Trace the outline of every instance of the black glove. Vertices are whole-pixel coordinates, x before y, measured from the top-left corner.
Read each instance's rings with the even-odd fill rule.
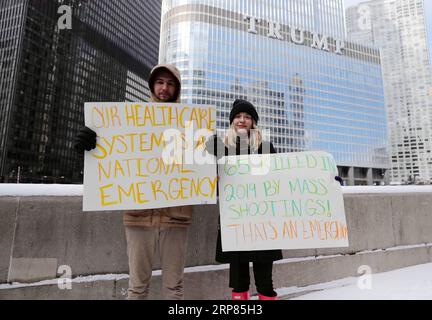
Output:
[[[225,145],[219,137],[215,134],[208,139],[205,144],[206,149],[208,153],[217,157],[217,159],[218,159],[222,158],[225,154]]]
[[[336,180],[341,184],[339,185],[343,186],[343,179],[339,176],[335,176],[335,180]]]
[[[96,138],[97,136],[95,132],[89,128],[85,126],[80,129],[80,130],[77,136],[75,137],[74,142],[74,149],[78,151],[79,152],[83,152],[84,150],[89,151],[95,148],[96,148]]]

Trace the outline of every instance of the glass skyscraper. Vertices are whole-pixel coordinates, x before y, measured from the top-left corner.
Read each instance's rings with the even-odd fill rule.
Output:
[[[432,63],[429,52],[425,2],[421,0],[375,0],[362,2],[358,5],[347,9],[347,23],[348,35],[353,41],[371,43],[380,48],[382,63],[384,83],[385,100],[388,113],[391,166],[390,176],[392,181],[396,183],[432,183]]]
[[[4,181],[16,181],[19,173],[21,182],[82,182],[82,157],[73,150],[73,139],[78,129],[84,124],[83,115],[84,102],[92,101],[146,101],[150,97],[147,81],[151,69],[157,62],[158,58],[161,4],[160,0],[142,1],[119,0],[105,1],[67,0],[0,0],[0,179]],[[72,14],[72,29],[60,29],[57,23],[64,13],[57,13],[61,5],[70,6]]]
[[[229,124],[229,114],[233,101],[237,98],[244,98],[256,105],[260,116],[260,127],[269,131],[271,140],[280,152],[291,152],[311,150],[324,150],[333,154],[338,165],[340,173],[348,185],[381,183],[389,164],[387,153],[387,132],[379,51],[371,46],[359,45],[345,40],[345,26],[342,0],[236,0],[162,0],[161,38],[159,60],[164,63],[172,63],[180,69],[183,81],[182,97],[184,102],[215,105],[217,109],[217,129],[226,129]]]

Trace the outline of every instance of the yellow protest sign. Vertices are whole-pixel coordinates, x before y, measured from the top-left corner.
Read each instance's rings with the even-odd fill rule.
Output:
[[[132,103],[85,103],[85,125],[97,133],[97,148],[85,154],[83,211],[95,211],[157,208],[174,206],[216,203],[216,190],[217,184],[215,159],[204,150],[204,142],[215,131],[215,107],[198,105],[149,103]]]

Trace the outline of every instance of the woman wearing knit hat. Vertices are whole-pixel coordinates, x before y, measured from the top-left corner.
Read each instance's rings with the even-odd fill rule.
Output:
[[[230,264],[229,275],[229,285],[232,289],[232,300],[249,300],[249,294],[250,279],[249,268],[249,262],[253,262],[253,269],[258,296],[260,300],[276,300],[277,294],[274,290],[272,277],[273,261],[282,259],[282,250],[276,250],[248,251],[222,252],[220,226],[219,227],[216,254],[216,261]],[[233,105],[230,115],[230,127],[226,133],[224,141],[214,136],[205,144],[208,152],[220,158],[225,155],[231,155],[277,153],[276,152],[271,142],[263,141],[261,132],[258,127],[259,116],[255,108],[250,102],[243,100],[236,100]]]

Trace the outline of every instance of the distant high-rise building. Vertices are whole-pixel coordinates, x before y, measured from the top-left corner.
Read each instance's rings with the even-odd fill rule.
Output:
[[[429,13],[432,13],[432,1],[426,1],[425,4],[425,12],[430,14],[426,14],[426,20],[428,39],[429,51],[430,61],[431,65],[432,63],[432,15]],[[431,97],[432,95],[432,88],[431,90]]]
[[[425,17],[425,5],[423,0],[375,0],[361,3],[357,6],[347,9],[347,29],[349,39],[368,45],[372,44],[381,49],[381,57],[383,72],[385,98],[388,115],[391,159],[392,167],[390,175],[392,181],[401,183],[432,182],[432,68],[430,59]]]
[[[217,109],[217,128],[223,130],[229,127],[229,114],[233,101],[238,98],[247,99],[257,106],[260,116],[260,127],[269,131],[271,140],[279,152],[296,152],[314,150],[323,150],[332,153],[346,184],[377,184],[383,181],[384,174],[389,165],[386,149],[387,141],[387,127],[379,51],[372,46],[360,45],[346,41],[343,0],[268,0],[264,1],[238,0],[163,0],[162,7],[160,62],[174,63],[182,73],[182,98],[184,102],[215,105]]]
[[[84,103],[92,101],[143,101],[149,98],[147,79],[151,69],[157,63],[158,57],[161,4],[159,0],[143,1],[118,0],[114,1],[59,0],[0,0],[0,177],[7,181],[15,181],[19,172],[21,182],[57,181],[72,182],[82,182],[82,157],[73,150],[72,142],[77,130],[84,124],[83,113]],[[59,28],[59,20],[67,11],[58,10],[62,5],[69,6],[72,14],[72,29]]]

